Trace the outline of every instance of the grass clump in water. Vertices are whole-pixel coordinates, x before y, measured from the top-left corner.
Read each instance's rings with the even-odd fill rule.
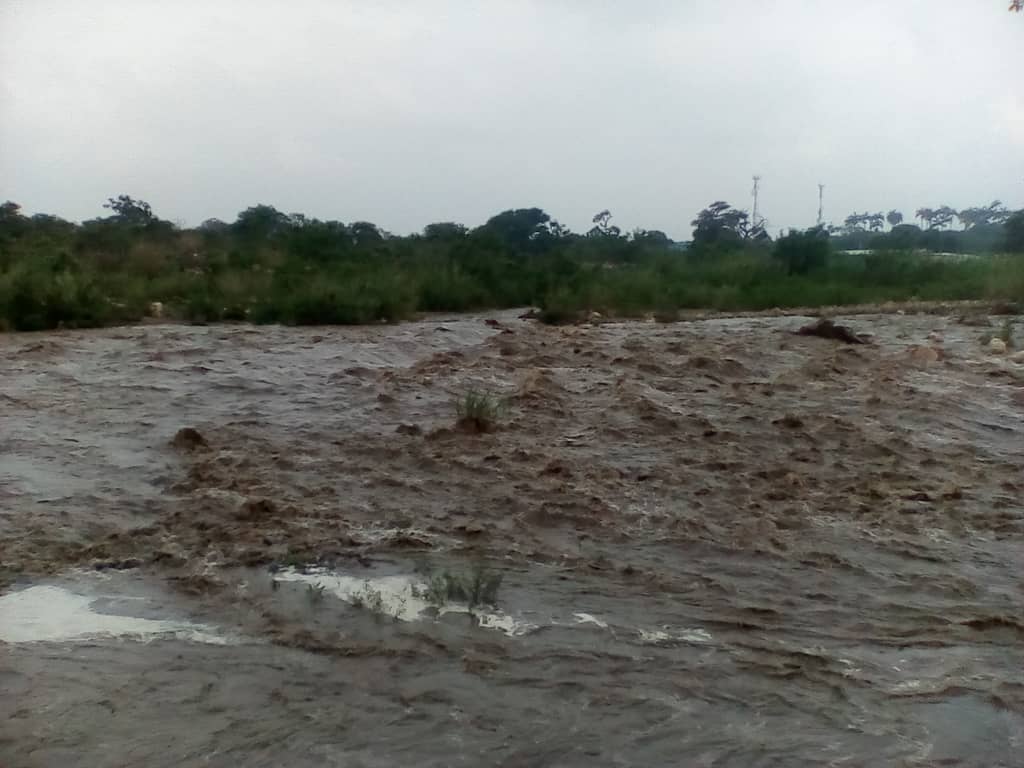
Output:
[[[395,597],[393,605],[389,606],[382,591],[373,587],[371,581],[366,580],[361,589],[351,594],[349,600],[353,607],[368,611],[378,619],[389,616],[397,620],[405,612],[406,602],[405,597]]]
[[[464,431],[475,433],[484,433],[493,431],[506,410],[505,402],[492,393],[473,388],[466,392],[456,404],[457,427]]]
[[[1005,343],[1008,349],[1015,349],[1014,322],[1010,320],[1005,320],[999,334],[999,338]]]
[[[424,598],[433,605],[439,607],[452,603],[464,603],[472,610],[479,606],[497,607],[498,596],[502,581],[502,574],[493,572],[484,567],[478,567],[467,573],[456,573],[446,570],[431,576],[424,593]]]
[[[325,591],[325,586],[319,583],[315,585],[311,584],[307,584],[306,591],[306,597],[308,602],[312,605],[316,606],[323,602]]]
[[[979,340],[983,346],[987,346],[995,340],[1002,341],[1007,349],[1015,349],[1015,336],[1014,329],[1015,325],[1012,320],[1005,320],[999,331],[996,333],[989,332],[982,334]]]

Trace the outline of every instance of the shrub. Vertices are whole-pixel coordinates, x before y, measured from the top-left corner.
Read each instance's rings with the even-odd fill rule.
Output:
[[[483,433],[492,431],[505,410],[505,404],[493,394],[471,388],[456,404],[457,426],[464,431]]]
[[[773,248],[773,256],[784,265],[788,275],[803,274],[823,268],[828,260],[831,249],[828,235],[823,228],[817,227],[801,232],[791,232],[778,240]]]

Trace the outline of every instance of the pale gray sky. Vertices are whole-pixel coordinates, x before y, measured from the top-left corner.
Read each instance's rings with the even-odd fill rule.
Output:
[[[899,208],[910,218],[919,206],[967,207],[996,199],[1024,208],[1024,15],[1007,13],[1008,0],[690,0],[361,0],[201,0],[0,0],[0,198],[75,220],[101,215],[105,198],[124,193],[147,200],[161,217],[193,224],[211,216],[227,220],[256,202],[323,218],[369,220],[403,235],[440,219],[476,225],[503,208],[539,206],[577,231],[588,229],[592,214],[608,207],[621,228],[659,228],[685,239],[695,212],[717,198],[749,208],[752,173],[762,175],[761,210],[773,227],[814,224],[819,180],[826,184],[826,219],[838,221],[854,210]]]

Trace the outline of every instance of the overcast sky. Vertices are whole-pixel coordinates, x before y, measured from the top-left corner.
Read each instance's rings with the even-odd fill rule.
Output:
[[[437,0],[238,0],[123,0],[0,0],[0,198],[75,220],[102,215],[104,199],[123,193],[145,199],[161,217],[193,225],[210,216],[229,220],[256,202],[321,218],[369,220],[403,235],[444,219],[476,225],[505,208],[539,206],[576,231],[586,230],[595,211],[610,209],[618,226],[663,229],[675,238],[688,238],[694,213],[717,198],[749,209],[753,173],[762,175],[760,207],[772,228],[814,224],[818,181],[825,183],[825,220],[839,221],[852,211],[900,209],[909,217],[920,206],[967,207],[996,199],[1024,208],[1024,15],[1007,13],[1008,0],[690,0]]]

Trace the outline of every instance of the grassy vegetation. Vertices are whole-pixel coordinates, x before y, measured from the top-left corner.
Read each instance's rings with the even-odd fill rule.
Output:
[[[1015,348],[1014,323],[1010,320],[1005,320],[1000,332],[1000,337],[1007,347],[1011,349]]]
[[[325,586],[321,584],[307,584],[305,593],[308,602],[312,605],[318,605],[323,602],[325,593]]]
[[[129,323],[145,317],[152,302],[161,302],[168,318],[202,322],[247,320],[254,323],[333,324],[395,322],[429,311],[459,311],[535,305],[546,323],[573,322],[593,310],[608,316],[641,316],[652,312],[669,321],[681,309],[747,310],[908,300],[1024,300],[1024,256],[993,256],[955,260],[895,251],[856,257],[834,253],[828,239],[807,233],[787,236],[778,242],[727,240],[685,250],[658,233],[574,235],[534,208],[504,212],[472,232],[453,224],[430,225],[421,236],[392,237],[368,223],[321,222],[259,206],[241,213],[235,223],[207,222],[197,229],[180,230],[129,199],[117,201],[117,215],[76,225],[46,216],[23,217],[11,203],[0,207],[0,330],[34,330]]]
[[[488,392],[471,389],[456,403],[457,424],[460,428],[479,433],[485,433],[493,430],[506,409],[504,402],[496,396]]]
[[[458,573],[445,570],[430,577],[424,595],[425,600],[438,607],[454,602],[466,604],[471,611],[478,606],[489,606],[496,607],[503,576],[482,567],[477,567],[466,573]]]

